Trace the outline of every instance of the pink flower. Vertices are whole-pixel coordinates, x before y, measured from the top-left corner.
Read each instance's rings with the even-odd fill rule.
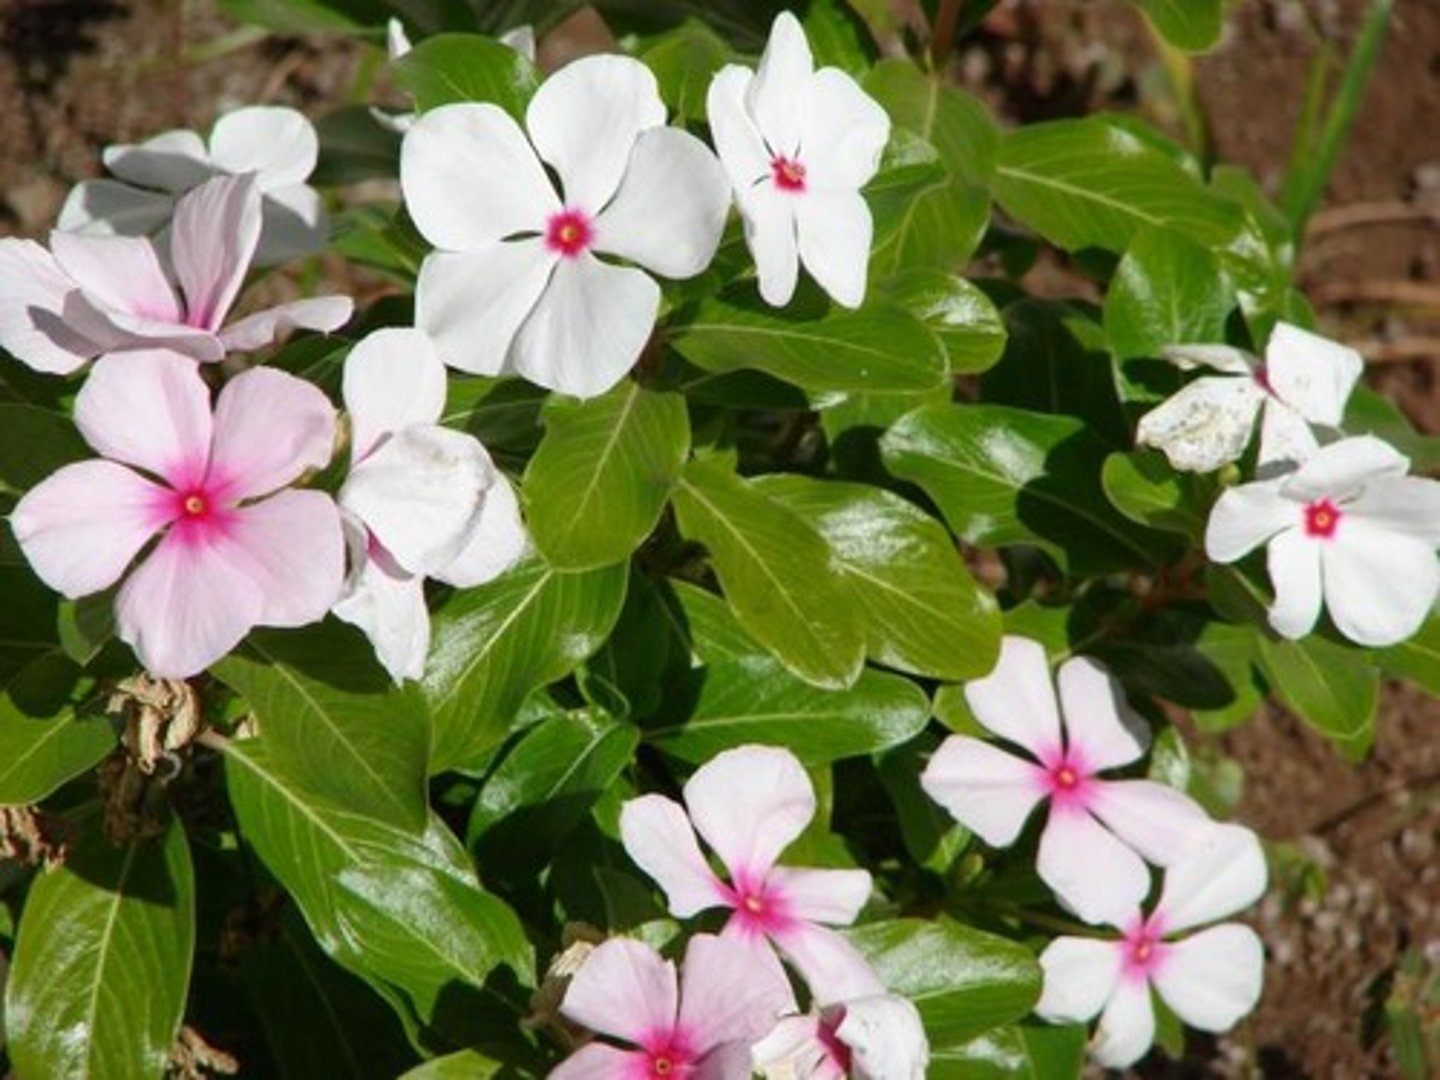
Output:
[[[665,889],[671,913],[683,918],[717,906],[732,910],[724,934],[772,941],[800,971],[819,1005],[885,991],[873,969],[843,937],[816,923],[852,924],[870,894],[871,878],[865,870],[801,869],[774,866],[777,858],[813,818],[816,807],[813,786],[797,759],[786,749],[744,745],[719,754],[695,772],[683,788],[687,810],[665,796],[648,795],[628,801],[622,808],[620,826],[624,845],[631,858]],[[728,870],[728,883],[711,870],[697,845],[697,830]]]
[[[1184,1024],[1214,1033],[1227,1030],[1256,1006],[1263,981],[1263,946],[1252,929],[1234,922],[1214,926],[1175,941],[1173,934],[1218,920],[1256,901],[1267,884],[1264,858],[1253,832],[1238,826],[1215,826],[1204,844],[1169,868],[1158,904],[1148,918],[1137,908],[1115,924],[1122,932],[1120,939],[1058,937],[1039,958],[1045,973],[1044,991],[1035,1011],[1045,1019],[1064,1023],[1085,1022],[1104,1010],[1091,1050],[1101,1065],[1121,1069],[1140,1059],[1153,1043],[1155,1022],[1150,993],[1152,986]]]
[[[153,674],[170,678],[189,678],[229,651],[256,625],[294,627],[321,619],[340,592],[345,557],[338,510],[322,492],[282,490],[308,469],[323,467],[330,459],[335,433],[335,410],[318,389],[278,370],[256,369],[239,374],[222,389],[212,415],[207,387],[194,363],[165,351],[143,351],[98,361],[75,401],[75,419],[82,435],[104,458],[67,465],[30,490],[10,515],[14,535],[40,579],[70,598],[111,588],[155,535],[161,538],[122,585],[115,605],[119,633]]]
[[[861,1080],[924,1080],[930,1051],[920,1015],[910,1000],[889,993],[858,998],[829,1007],[815,1014],[783,1018],[752,1050],[753,1070],[769,1080],[838,1080],[853,1076]]]
[[[796,1008],[791,988],[773,954],[743,941],[701,934],[689,940],[678,986],[674,965],[637,940],[614,938],[598,946],[573,978],[560,1008],[566,1017],[598,1033],[625,1041],[634,1048],[626,1049],[598,1041],[587,1044],[550,1073],[551,1080],[726,1080],[749,1075],[749,1045],[770,1029],[777,1017]]]
[[[223,325],[241,287],[261,230],[261,197],[252,174],[213,178],[179,199],[167,240],[53,232],[50,252],[30,240],[0,239],[0,346],[41,372],[69,374],[101,354],[163,347],[205,362],[219,361],[230,351],[252,350],[271,343],[285,330],[296,327],[330,331],[349,320],[353,302],[339,295],[299,300]]]
[[[1067,660],[1057,672],[1064,726],[1044,650],[1035,641],[1007,635],[996,668],[988,677],[965,684],[965,698],[982,726],[1026,752],[1020,755],[975,738],[951,735],[939,748],[920,779],[925,791],[988,844],[999,847],[1013,843],[1036,804],[1049,801],[1049,816],[1040,840],[1036,869],[1064,903],[1088,922],[1108,921],[1134,908],[1149,891],[1150,877],[1144,859],[1163,867],[1184,854],[1212,824],[1201,809],[1181,792],[1147,780],[1108,780],[1099,773],[1138,761],[1149,742],[1148,726],[1125,705],[1121,689],[1100,665],[1084,657]]]

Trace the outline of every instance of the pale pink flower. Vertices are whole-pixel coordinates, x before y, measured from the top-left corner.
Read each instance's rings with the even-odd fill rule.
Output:
[[[593,1031],[629,1043],[628,1049],[597,1040],[584,1046],[549,1073],[552,1080],[737,1080],[749,1077],[749,1045],[770,1029],[777,1017],[796,1008],[790,985],[772,952],[744,941],[700,934],[688,943],[678,983],[674,966],[642,942],[620,938],[608,939],[592,952],[570,982],[560,1010],[569,1019]]]
[[[437,249],[424,260],[416,290],[416,324],[434,337],[443,360],[454,367],[488,376],[513,371],[542,386],[584,398],[605,392],[631,368],[652,333],[660,302],[660,287],[644,270],[600,260],[596,254],[612,255],[669,278],[687,278],[702,272],[713,257],[729,208],[725,175],[707,146],[683,131],[664,126],[666,114],[654,77],[642,63],[627,57],[597,54],[573,62],[546,79],[527,107],[525,130],[496,105],[463,103],[439,107],[422,114],[404,137],[400,177],[407,207],[420,233]],[[547,173],[547,164],[559,179],[560,191]]]
[[[1137,908],[1113,925],[1123,933],[1119,939],[1061,937],[1049,944],[1040,959],[1046,981],[1036,1011],[1042,1018],[1061,1023],[1085,1022],[1102,1014],[1091,1049],[1100,1065],[1121,1069],[1140,1059],[1152,1045],[1155,1028],[1152,987],[1185,1025],[1212,1032],[1226,1031],[1257,1004],[1263,981],[1264,949],[1253,929],[1228,922],[1177,939],[1178,934],[1218,920],[1251,904],[1265,891],[1265,861],[1255,834],[1240,826],[1216,826],[1205,843],[1168,869],[1159,902],[1148,917]]]
[[[816,1014],[783,1018],[766,1037],[752,1048],[753,1070],[769,1080],[894,1080],[924,1080],[929,1056],[928,1042],[918,1010],[907,998],[883,993],[857,998],[825,1008]]]
[[[1205,551],[1213,561],[1230,564],[1265,543],[1275,599],[1267,615],[1271,626],[1285,638],[1299,639],[1314,629],[1323,604],[1340,633],[1363,646],[1386,646],[1415,634],[1428,615],[1440,590],[1440,566],[1435,553],[1440,543],[1440,482],[1408,475],[1409,461],[1391,446],[1372,436],[1358,436],[1331,443],[1286,475],[1226,489],[1214,505],[1206,528]]]
[[[837,303],[854,308],[864,300],[873,228],[872,216],[860,190],[875,174],[890,133],[890,121],[884,110],[848,75],[832,66],[816,70],[804,31],[793,14],[783,11],[776,18],[757,72],[738,65],[728,65],[715,75],[707,94],[707,113],[715,146],[728,175],[744,223],[747,243],[755,260],[761,297],[770,305],[785,305],[793,296],[800,262]]]
[[[1061,901],[1089,922],[1105,921],[1134,908],[1149,891],[1150,877],[1144,859],[1163,867],[1183,855],[1212,824],[1201,809],[1183,793],[1148,780],[1111,780],[1099,774],[1137,761],[1148,747],[1149,726],[1125,704],[1122,690],[1099,663],[1082,656],[1065,661],[1058,671],[1060,710],[1043,646],[1028,639],[1006,635],[993,673],[965,684],[964,695],[981,726],[1025,752],[1016,753],[979,739],[958,735],[948,736],[920,777],[924,790],[985,842],[998,848],[1012,843],[1038,803],[1049,803],[1048,818],[1040,839],[1037,870]]]
[[[317,388],[283,372],[261,368],[240,373],[223,388],[212,412],[208,388],[193,361],[164,351],[143,351],[98,361],[75,400],[75,424],[102,458],[67,465],[28,491],[10,515],[15,538],[41,580],[70,598],[110,589],[157,533],[160,539],[123,582],[116,600],[117,629],[148,670],[161,677],[186,679],[226,654],[256,625],[294,627],[320,620],[339,594],[344,570],[344,547],[337,507],[322,491],[283,490],[305,472],[329,462],[335,435],[335,409]]]
[[[396,681],[420,676],[429,647],[430,625],[422,586],[426,576],[467,588],[497,577],[525,552],[527,541],[515,493],[476,438],[438,425],[446,397],[446,372],[427,336],[415,329],[383,329],[358,342],[346,359],[342,391],[351,426],[351,471],[338,496],[351,538],[352,572],[344,595],[334,607],[336,616],[361,628],[373,642],[380,660]]]
[[[349,320],[353,304],[347,297],[331,296],[300,300],[253,314],[226,326],[225,320],[242,286],[261,227],[260,196],[252,176],[211,179],[180,199],[167,240],[52,232],[50,252],[31,240],[0,239],[0,345],[36,370],[67,375],[101,354],[162,347],[207,362],[222,360],[228,352],[253,350],[272,343],[283,331],[296,327],[330,331]]]
[[[799,869],[774,865],[781,852],[798,837],[815,814],[816,802],[811,782],[795,756],[782,748],[747,745],[722,752],[697,770],[684,786],[685,808],[666,797],[652,794],[629,800],[622,806],[620,826],[624,846],[633,860],[663,887],[672,913],[683,918],[717,906],[732,910],[724,933],[749,939],[768,938],[801,971],[818,1005],[885,991],[874,971],[853,946],[833,930],[816,924],[847,925],[853,922],[871,892],[871,877],[865,870]],[[698,846],[696,831],[717,854],[730,876],[728,882],[714,874]]]

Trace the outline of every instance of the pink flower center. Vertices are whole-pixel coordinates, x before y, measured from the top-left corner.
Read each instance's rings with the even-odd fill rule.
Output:
[[[643,1059],[649,1071],[642,1074],[649,1080],[676,1080],[690,1076],[693,1071],[695,1055],[683,1037],[673,1037],[648,1045],[645,1050]]]
[[[732,918],[741,930],[754,934],[773,934],[784,931],[793,921],[783,896],[767,888],[764,880],[754,881],[738,878],[730,890],[734,912]]]
[[[778,155],[771,160],[772,176],[775,184],[780,190],[795,193],[803,193],[806,189],[806,168],[799,160],[788,158],[782,155]]]
[[[589,248],[594,238],[594,230],[592,222],[584,212],[576,209],[565,209],[553,215],[547,223],[545,242],[549,249],[567,258],[576,258]]]
[[[180,504],[181,511],[186,518],[197,519],[208,516],[209,504],[204,494],[196,491],[182,497]]]
[[[1258,364],[1252,373],[1252,377],[1256,385],[1268,395],[1275,396],[1275,392],[1268,376],[1268,370],[1265,364]]]
[[[1313,538],[1328,539],[1333,537],[1343,514],[1329,499],[1322,499],[1307,505],[1304,510],[1304,524],[1306,535]]]
[[[1089,795],[1092,773],[1085,766],[1076,753],[1068,751],[1055,756],[1046,766],[1044,781],[1049,796],[1057,808],[1066,809],[1083,807]]]
[[[1147,978],[1155,973],[1165,958],[1169,947],[1163,940],[1163,928],[1157,919],[1147,921],[1138,918],[1125,935],[1122,946],[1124,950],[1123,973],[1133,979]]]

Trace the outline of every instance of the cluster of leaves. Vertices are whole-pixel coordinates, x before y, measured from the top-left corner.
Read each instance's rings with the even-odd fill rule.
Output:
[[[1275,321],[1314,322],[1291,282],[1298,226],[1237,169],[1205,169],[1187,149],[1127,118],[1103,115],[1002,131],[982,104],[912,59],[878,59],[870,27],[884,25],[890,5],[815,0],[804,17],[818,60],[853,73],[897,127],[867,198],[876,221],[867,302],[847,312],[807,289],[781,311],[759,301],[737,224],[702,278],[666,288],[666,316],[634,379],[583,403],[511,379],[453,378],[444,423],[478,436],[519,482],[535,552],[490,585],[432,594],[434,645],[421,682],[394,687],[359,634],[334,622],[297,632],[259,632],[197,683],[207,723],[224,732],[253,717],[259,738],[208,736],[171,780],[125,768],[109,687],[135,670],[132,656],[109,636],[107,598],[60,603],[34,579],[7,533],[0,544],[0,805],[39,808],[38,825],[65,845],[51,870],[2,878],[17,951],[6,997],[10,1060],[21,1077],[160,1075],[183,1020],[244,1056],[247,1070],[295,1075],[396,1075],[424,1056],[411,1076],[540,1075],[559,1053],[534,990],[576,922],[666,940],[676,929],[616,840],[619,804],[642,790],[666,790],[719,750],[752,742],[788,746],[811,772],[823,806],[796,862],[870,868],[880,896],[851,939],[923,1014],[936,1077],[1076,1074],[1085,1033],[1022,1022],[1041,990],[1027,913],[1048,911],[1028,857],[996,857],[928,802],[915,779],[944,730],[974,731],[959,685],[990,670],[1005,631],[1040,639],[1055,659],[1081,652],[1103,659],[1162,730],[1150,770],[1214,805],[1225,796],[1197,772],[1155,702],[1188,708],[1207,731],[1242,722],[1270,692],[1354,757],[1370,746],[1381,671],[1439,688],[1440,621],[1403,646],[1368,652],[1326,634],[1285,642],[1265,628],[1268,582],[1260,565],[1207,566],[1197,550],[1220,481],[1174,474],[1157,452],[1133,450],[1134,419],[1180,385],[1158,351],[1178,341],[1260,345]],[[485,99],[520,114],[539,77],[526,59],[475,33],[557,21],[567,4],[430,2],[227,0],[232,14],[281,30],[374,30],[395,14],[427,34],[395,71],[420,108]],[[657,79],[673,113],[699,127],[712,72],[759,46],[777,4],[596,4]],[[66,415],[74,387],[0,359],[0,509],[84,449]],[[340,211],[336,249],[410,289],[421,243],[395,206]],[[360,108],[321,122],[323,181],[395,174],[397,140]],[[1204,48],[1218,35],[1221,0],[1140,0],[1158,29],[1182,48]],[[1428,467],[1440,453],[1381,398],[1359,389],[1346,427],[1378,432]],[[1032,298],[1021,284],[1031,265],[1059,255],[1092,281],[1103,303]],[[348,342],[309,337],[266,361],[334,388]],[[931,12],[955,35],[992,5],[982,1]],[[353,332],[408,320],[404,306],[382,301]]]

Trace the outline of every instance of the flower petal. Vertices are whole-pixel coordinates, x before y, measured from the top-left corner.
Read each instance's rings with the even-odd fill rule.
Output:
[[[855,1076],[881,1080],[924,1080],[928,1064],[929,1049],[922,1020],[914,1004],[906,998],[890,994],[863,997],[845,1002],[844,1016],[835,1033],[850,1049]]]
[[[276,369],[252,368],[234,377],[224,387],[215,406],[210,482],[237,500],[267,494],[291,483],[306,470],[323,468],[331,459],[336,433],[336,413],[326,396],[312,384]]]
[[[473,521],[465,546],[451,563],[432,574],[434,578],[460,588],[470,588],[498,577],[521,559],[529,547],[529,538],[521,518],[518,499],[510,482],[496,470],[490,485],[484,493],[479,514]]]
[[[775,18],[755,76],[747,90],[745,100],[747,110],[774,154],[793,157],[807,133],[801,128],[801,107],[813,69],[811,50],[799,21],[789,11],[783,11]]]
[[[144,187],[170,192],[184,192],[204,182],[213,175],[204,143],[194,131],[175,129],[157,135],[139,144],[117,144],[106,147],[102,152],[102,160],[108,170],[121,180]]]
[[[1090,771],[1099,771],[1128,764],[1142,756],[1151,741],[1148,724],[1127,704],[1123,687],[1102,665],[1088,657],[1073,657],[1059,667],[1057,680],[1066,736],[1067,749],[1073,754],[1078,751],[1084,766]]]
[[[50,587],[70,598],[89,595],[112,586],[151,536],[168,522],[162,508],[166,492],[125,467],[108,461],[92,460],[64,466],[30,490],[9,515],[15,538],[35,572]]]
[[[1154,917],[1160,921],[1166,934],[1222,919],[1255,902],[1264,892],[1267,880],[1265,859],[1257,836],[1250,830],[1238,825],[1216,824],[1206,839],[1168,869]]]
[[[407,209],[422,235],[439,249],[468,252],[518,233],[543,231],[548,216],[560,208],[559,200],[535,153],[515,121],[499,107],[491,104],[461,103],[434,108],[420,115],[403,138],[399,173]]]
[[[1409,460],[1392,446],[1377,437],[1364,435],[1346,438],[1323,447],[1285,479],[1282,491],[1287,498],[1305,503],[1321,498],[1346,499],[1363,491],[1370,482],[1383,477],[1398,476],[1408,472]]]
[[[875,175],[890,134],[890,120],[885,110],[860,87],[851,76],[835,68],[826,67],[816,71],[806,82],[798,103],[807,188],[814,190],[856,192]]]
[[[1226,1031],[1253,1009],[1258,1002],[1263,984],[1264,950],[1260,939],[1248,926],[1230,923],[1208,929],[1166,947],[1164,960],[1151,977],[1160,996],[1186,1025],[1210,1032]]]
[[[353,301],[348,297],[335,295],[302,299],[264,310],[236,321],[223,329],[218,336],[228,351],[251,351],[269,346],[293,329],[307,329],[328,333],[342,327],[353,315]]]
[[[1274,328],[1266,352],[1266,380],[1279,398],[1314,423],[1337,426],[1342,422],[1346,402],[1364,367],[1363,360],[1356,351],[1285,322],[1278,322]]]
[[[1312,457],[1320,447],[1308,421],[1297,411],[1278,399],[1271,397],[1266,400],[1263,407],[1258,464],[1261,468],[1283,462],[1300,464]]]
[[[1190,383],[1141,418],[1137,430],[1137,443],[1161,450],[1173,468],[1180,471],[1211,472],[1241,456],[1250,438],[1256,416],[1265,397],[1264,392],[1249,376],[1204,376]]]
[[[678,1034],[700,1056],[721,1044],[736,1040],[754,1041],[767,1033],[782,1014],[796,1011],[796,1002],[788,980],[772,949],[757,939],[697,934],[689,940],[681,970]]]
[[[377,548],[363,557],[363,565],[332,610],[337,617],[363,631],[374,647],[378,659],[397,684],[408,679],[418,679],[422,673],[430,642],[430,624],[423,591],[423,579],[405,572]]]
[[[795,756],[787,750],[768,746],[746,745],[721,752],[698,769],[683,786],[684,800],[695,829],[717,853],[737,884],[759,885],[781,852],[796,839],[815,815],[816,801],[812,783]]]
[[[266,191],[262,199],[262,230],[253,260],[257,265],[274,266],[318,252],[324,248],[329,237],[330,223],[319,194],[315,189],[303,184],[297,184]]]
[[[1380,647],[1399,643],[1415,633],[1427,617],[1440,590],[1440,563],[1432,546],[1420,540],[1390,530],[1362,518],[1342,519],[1336,537],[1317,545],[1326,607],[1337,628],[1349,639],[1364,646]]]
[[[594,249],[624,257],[668,278],[687,278],[702,272],[711,262],[724,227],[730,204],[729,184],[715,156],[699,140],[679,129],[660,127],[643,131],[636,140],[630,161],[613,200],[595,220]]]
[[[593,1031],[615,1036],[640,1046],[666,1041],[676,1025],[678,1006],[676,968],[643,942],[622,938],[612,938],[595,947],[572,978],[559,1010],[569,1019]]]
[[[625,56],[601,54],[576,59],[550,76],[535,93],[526,110],[526,128],[540,157],[559,174],[566,205],[596,215],[605,207],[619,187],[640,132],[665,124],[666,113],[654,75],[640,61]]]
[[[774,942],[800,973],[809,989],[813,1004],[822,1007],[860,997],[884,993],[886,989],[872,966],[848,940],[829,928],[810,923],[798,922],[773,935]]]
[[[1267,617],[1272,628],[1281,635],[1292,640],[1302,638],[1314,628],[1320,614],[1322,597],[1321,543],[1304,535],[1297,527],[1281,533],[1272,540],[1267,549],[1267,567],[1275,592],[1275,598]]]
[[[575,1051],[547,1074],[547,1080],[638,1080],[649,1075],[650,1058],[645,1052],[626,1050],[600,1042],[591,1042]]]
[[[158,322],[171,323],[182,321],[182,313],[175,293],[162,267],[154,243],[144,238],[118,236],[97,236],[55,231],[50,236],[51,248],[58,266],[99,305]]]
[[[768,184],[762,184],[744,192],[737,192],[737,204],[742,215],[747,245],[755,261],[760,294],[767,304],[778,307],[788,304],[793,296],[797,282],[800,257],[795,197]]]
[[[1038,802],[1046,796],[1042,770],[1031,762],[977,739],[956,735],[947,737],[931,759],[920,779],[921,787],[960,823],[977,834],[991,847],[1003,847],[1013,843]]]
[[[67,303],[78,294],[77,285],[61,270],[51,254],[34,241],[0,238],[0,347],[37,371],[68,375],[102,351],[93,340],[66,320]]]
[[[1199,805],[1182,792],[1168,786],[1148,780],[1121,780],[1096,782],[1087,808],[1125,843],[1148,861],[1158,866],[1168,866],[1183,857],[1205,838],[1214,824]]]
[[[170,220],[175,202],[174,195],[145,190],[107,179],[83,181],[74,186],[68,194],[57,219],[57,229],[99,235],[145,236],[157,232]]]
[[[212,429],[209,392],[193,361],[174,353],[156,350],[110,355],[98,360],[76,398],[74,414],[77,427],[90,445],[102,456],[138,467],[182,490],[204,480],[209,459]]]
[[[1257,367],[1256,359],[1242,350],[1229,346],[1206,343],[1187,343],[1167,346],[1161,349],[1161,356],[1185,370],[1192,370],[1199,366],[1208,367],[1232,375],[1253,376]]]
[[[1043,647],[1036,641],[1013,635],[1005,635],[996,665],[988,676],[964,684],[965,699],[978,720],[986,729],[1030,751],[1043,763],[1060,757],[1063,747],[1059,714],[1048,660]]]
[[[870,872],[859,869],[804,869],[776,866],[766,875],[767,886],[782,898],[786,913],[794,918],[834,925],[851,925],[869,898],[873,884]]]
[[[1386,476],[1371,481],[1362,493],[1345,507],[1345,512],[1355,518],[1364,518],[1367,523],[1382,527],[1388,531],[1413,537],[1431,547],[1440,546],[1440,482],[1419,477],[1401,476]]]
[[[225,545],[227,556],[244,571],[262,604],[257,623],[277,627],[296,627],[319,621],[340,597],[344,585],[345,545],[338,509],[328,495],[321,491],[285,491],[237,511]]]
[[[558,260],[545,248],[542,240],[490,242],[461,253],[433,253],[424,260],[416,287],[416,325],[431,336],[440,357],[449,365],[475,374],[496,375],[507,369],[506,361],[518,330],[534,309]]]
[[[291,108],[279,106],[251,106],[234,110],[221,117],[212,128],[209,140],[210,159],[214,166],[231,174],[256,173],[256,185],[263,192],[304,182],[313,171],[318,159],[319,142],[315,128],[303,114]]]
[[[684,918],[706,909],[727,904],[729,900],[727,890],[711,870],[700,851],[693,828],[683,808],[672,800],[660,795],[646,795],[624,802],[620,817],[620,829],[623,844],[631,859],[665,890],[671,914]]]
[[[1207,523],[1204,546],[1207,556],[1213,561],[1227,563],[1236,561],[1283,530],[1297,526],[1300,520],[1300,509],[1295,502],[1282,496],[1281,488],[1286,480],[1279,478],[1227,488],[1213,506]]]
[[[414,424],[432,425],[438,422],[444,409],[447,389],[445,371],[428,336],[413,328],[386,328],[372,332],[354,346],[346,359],[342,380],[342,396],[351,424],[351,462],[362,460],[385,437]]]
[[[1083,809],[1052,807],[1039,846],[1036,865],[1040,877],[1056,894],[1060,901],[1087,923],[1118,925],[1135,910],[1150,890],[1151,876],[1142,858]]]
[[[659,307],[660,288],[641,270],[608,265],[585,253],[576,258],[561,260],[535,306],[521,326],[512,348],[511,361],[515,370],[537,385],[584,398],[596,396],[613,387],[631,369],[651,335]]]
[[[795,199],[796,226],[800,257],[805,267],[831,298],[845,307],[856,308],[863,302],[866,286],[873,225],[869,209],[862,197],[854,191],[814,191],[806,192]]]
[[[714,77],[707,92],[707,115],[713,142],[722,165],[737,193],[746,191],[760,181],[770,179],[771,156],[759,132],[746,110],[745,95],[755,75],[750,69],[734,64],[723,67]]]
[[[241,287],[258,241],[261,225],[261,196],[251,175],[216,177],[183,196],[177,205],[170,233],[170,257],[186,306],[185,321],[188,325],[213,331],[221,327]]]
[[[772,1027],[768,1034],[752,1047],[751,1060],[752,1070],[766,1077],[802,1077],[806,1080],[844,1080],[848,1072],[831,1054],[822,1037],[822,1020],[817,1014],[785,1017]]]
[[[1154,1040],[1155,1021],[1149,983],[1143,979],[1121,979],[1103,1013],[1092,1043],[1092,1054],[1097,1062],[1107,1068],[1125,1068],[1139,1060],[1150,1048]]]
[[[1061,936],[1050,943],[1038,958],[1044,974],[1043,992],[1035,1007],[1036,1014],[1049,1021],[1067,1023],[1085,1022],[1098,1014],[1115,991],[1120,978],[1124,958],[1122,941]]]

